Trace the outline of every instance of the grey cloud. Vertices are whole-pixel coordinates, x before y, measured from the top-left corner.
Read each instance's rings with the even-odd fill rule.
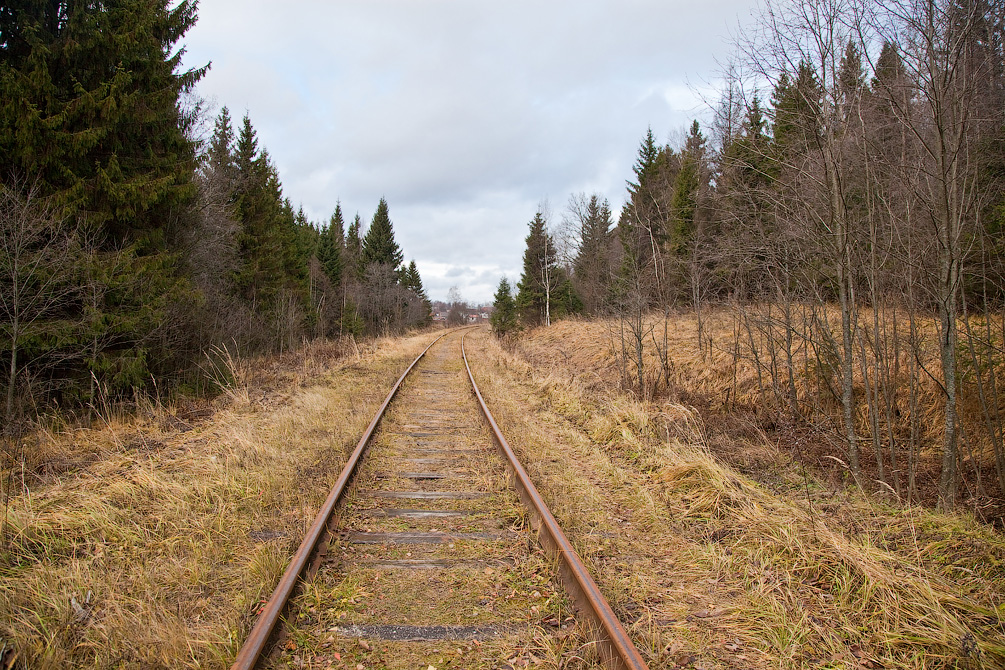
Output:
[[[619,209],[638,143],[649,124],[661,138],[701,112],[685,81],[714,78],[714,56],[728,53],[727,30],[757,0],[722,0],[682,4],[663,0],[503,2],[385,0],[321,1],[292,0],[277,6],[226,0],[201,0],[199,24],[186,36],[186,63],[193,66],[212,60],[215,65],[198,90],[240,116],[246,108],[281,173],[286,194],[316,219],[327,219],[338,198],[347,212],[358,211],[368,221],[380,197],[386,197],[404,254],[424,267],[468,266],[473,272],[456,276],[468,300],[489,300],[499,276],[489,281],[488,272],[517,272],[527,224],[542,198],[549,198],[557,214],[572,191],[600,191]],[[429,277],[430,296],[442,298],[438,281]]]

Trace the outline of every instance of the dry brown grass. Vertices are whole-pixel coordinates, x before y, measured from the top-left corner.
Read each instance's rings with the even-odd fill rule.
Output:
[[[694,664],[701,667],[1003,667],[1005,657],[1005,538],[966,515],[950,516],[921,509],[895,506],[816,481],[767,440],[764,432],[743,417],[730,417],[708,400],[725,385],[723,369],[682,348],[673,350],[684,396],[705,400],[701,406],[667,400],[645,405],[620,392],[606,324],[567,321],[523,336],[511,354],[486,337],[480,344],[475,371],[496,416],[564,526],[595,569],[600,584],[649,654],[652,668]],[[756,457],[755,478],[737,470],[717,455],[730,452]],[[742,396],[758,386],[752,372],[739,371],[736,386]],[[710,426],[705,414],[711,406],[716,423]],[[680,324],[681,341],[687,338],[686,324]]]
[[[754,333],[761,364],[760,376],[747,337],[735,310],[721,309],[704,314],[702,346],[698,344],[698,325],[693,313],[671,314],[666,324],[670,387],[660,386],[659,399],[701,414],[704,442],[714,454],[747,474],[779,488],[798,486],[803,465],[835,487],[850,480],[840,403],[825,387],[815,356],[797,341],[794,345],[794,378],[801,416],[795,420],[785,399],[788,387],[779,331],[773,334],[776,359],[772,362],[765,333]],[[618,321],[569,320],[520,339],[515,348],[525,360],[588,388],[612,392],[627,385],[619,365],[621,349]],[[986,521],[1001,524],[1005,519],[1005,503],[994,482],[993,447],[976,394],[972,365],[962,353],[959,407],[962,426],[961,457],[963,503]],[[941,368],[934,322],[919,320],[917,357],[929,374],[919,371],[914,501],[936,506],[944,422],[944,398],[937,377]],[[891,487],[889,454],[885,454],[886,481],[880,481],[872,442],[865,381],[857,358],[855,375],[856,419],[864,486],[894,502],[908,496],[907,477],[912,415],[906,377],[913,351],[902,342],[896,384],[893,432],[897,435],[901,492]],[[664,375],[651,338],[663,340],[663,315],[653,315],[648,324],[654,331],[647,339],[644,357],[648,380],[653,383]],[[778,308],[751,306],[745,309],[753,321],[779,321]],[[880,417],[880,443],[889,451],[886,415]],[[822,308],[832,323],[840,323],[839,315]],[[777,445],[775,450],[749,446],[767,442]],[[628,363],[629,385],[634,385],[634,367]],[[772,383],[771,368],[776,369],[777,379]],[[908,317],[900,314],[901,330]],[[738,445],[736,434],[746,437]],[[765,471],[772,482],[760,478]]]
[[[353,446],[396,376],[431,338],[423,335],[399,340],[384,339],[363,348],[353,343],[314,343],[293,354],[244,364],[218,356],[229,389],[211,406],[188,411],[151,404],[133,416],[109,411],[95,427],[43,429],[32,435],[13,474],[15,489],[8,512],[8,535],[0,561],[0,647],[12,648],[22,668],[98,667],[226,668],[251,622],[258,603],[269,594]]]
[[[475,374],[506,435],[654,667],[853,668],[1003,667],[1005,660],[1005,540],[967,515],[948,516],[853,494],[807,475],[736,402],[757,392],[754,371],[740,369],[734,385],[730,359],[696,355],[687,322],[680,322],[675,357],[682,391],[673,399],[641,404],[621,392],[606,324],[570,321],[526,335],[513,354],[483,334],[469,337]],[[133,418],[109,413],[99,427],[47,429],[33,435],[17,468],[0,584],[0,648],[13,647],[23,667],[226,667],[262,599],[267,596],[355,441],[396,375],[430,338],[425,335],[358,348],[320,344],[234,372],[231,390],[210,407],[172,408],[150,405]],[[533,652],[539,659],[563,656],[547,639]]]

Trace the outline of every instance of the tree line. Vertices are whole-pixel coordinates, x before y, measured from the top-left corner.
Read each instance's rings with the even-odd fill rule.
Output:
[[[199,365],[214,347],[236,347],[243,353],[282,351],[310,336],[362,335],[397,331],[429,320],[429,305],[414,261],[406,266],[383,198],[367,227],[358,214],[346,229],[340,204],[326,223],[314,223],[284,193],[279,174],[246,114],[236,131],[226,106],[216,118],[209,140],[202,142],[207,115],[193,89],[209,67],[182,70],[179,42],[197,20],[195,2],[113,0],[104,3],[16,2],[0,6],[0,353],[3,363],[5,421],[52,405],[78,407],[143,391],[201,384]]]
[[[563,220],[541,239],[533,221],[516,298],[505,281],[496,296],[498,332],[543,320],[536,295],[550,295],[552,308],[617,318],[624,384],[643,398],[654,398],[673,386],[673,353],[667,349],[667,329],[681,309],[691,310],[698,322],[698,344],[703,356],[724,353],[755,368],[763,411],[826,433],[843,445],[845,466],[855,482],[869,476],[908,500],[920,498],[919,465],[922,451],[940,452],[939,502],[952,507],[960,498],[1005,494],[1005,425],[1000,386],[1005,372],[1005,237],[1005,12],[1001,3],[979,0],[776,0],[768,3],[755,26],[739,41],[707,131],[696,121],[672,143],[659,144],[650,129],[641,143],[617,224],[601,196],[574,195]],[[728,342],[711,340],[706,314],[712,305],[728,305],[735,321]],[[570,285],[578,299],[562,296]]]

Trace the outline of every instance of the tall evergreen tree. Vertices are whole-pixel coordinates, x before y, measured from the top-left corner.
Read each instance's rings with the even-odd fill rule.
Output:
[[[795,79],[791,78],[788,73],[783,72],[776,83],[772,96],[773,127],[772,132],[778,158],[784,161],[796,154],[800,155],[819,141],[820,125],[820,108],[823,92],[817,74],[809,62],[801,61],[798,65]]]
[[[492,329],[497,336],[502,336],[515,330],[519,326],[517,306],[512,294],[512,290],[507,278],[503,276],[500,280],[493,302],[494,310],[490,318]]]
[[[83,219],[93,229],[102,231],[108,249],[139,240],[159,246],[177,224],[170,211],[191,199],[195,152],[184,132],[192,121],[180,112],[179,97],[200,79],[206,68],[180,72],[182,51],[173,47],[196,21],[196,4],[185,1],[174,6],[167,0],[116,0],[100,3],[19,2],[5,11],[0,64],[0,171],[40,178],[46,196],[53,195],[69,217]]]
[[[322,268],[333,286],[339,286],[343,279],[344,258],[343,260],[345,239],[344,221],[340,203],[336,203],[336,208],[331,217],[327,227],[321,232],[318,243],[317,256]]]
[[[364,266],[379,265],[384,265],[395,271],[401,266],[403,259],[403,253],[394,238],[393,226],[389,216],[388,206],[385,199],[381,198],[369,228],[363,240],[362,247],[362,259]]]
[[[72,230],[82,230],[97,247],[76,269],[88,297],[63,314],[61,334],[45,345],[69,378],[98,379],[114,391],[149,384],[150,374],[166,370],[173,353],[157,343],[172,307],[189,298],[174,251],[189,219],[181,215],[194,196],[195,147],[185,134],[194,119],[181,112],[180,96],[200,79],[206,68],[181,72],[182,51],[174,47],[196,20],[195,3],[164,0],[112,0],[100,3],[18,2],[0,9],[0,174],[39,184],[39,195],[52,204],[54,216]]]
[[[587,311],[594,314],[601,310],[608,296],[611,275],[610,260],[611,227],[613,223],[609,204],[606,199],[602,200],[595,194],[589,198],[580,231],[580,245],[573,263],[573,276],[575,285],[583,297]]]
[[[663,253],[668,237],[670,205],[668,201],[673,191],[672,187],[680,161],[670,147],[657,147],[650,128],[639,149],[636,164],[632,167],[636,180],[628,183],[629,198],[624,207],[618,225],[618,236],[623,249],[621,276],[632,276],[639,298],[651,301],[662,292],[665,274]]]
[[[363,274],[362,251],[362,221],[360,216],[357,212],[353,221],[350,225],[346,234],[345,247],[345,266],[347,275],[355,281],[361,280]]]
[[[214,130],[206,156],[207,166],[214,175],[223,179],[229,188],[232,183],[236,167],[234,155],[235,136],[231,119],[228,108],[224,105],[214,124]]]
[[[420,300],[422,307],[422,313],[421,322],[426,323],[431,322],[432,312],[432,306],[424,287],[414,259],[413,259],[402,273],[402,287],[407,290],[415,294]]]
[[[405,268],[402,273],[402,279],[401,283],[403,288],[413,291],[416,295],[425,300],[429,300],[424,289],[415,261],[413,260]]]
[[[662,148],[657,145],[650,125],[639,148],[636,162],[632,167],[635,177],[635,181],[628,184],[630,197],[638,196],[644,189],[647,182],[651,181],[657,171]]]
[[[284,290],[294,293],[301,299],[305,298],[308,260],[312,254],[315,232],[302,212],[298,215],[289,200],[283,196],[279,175],[266,150],[259,151],[256,132],[246,114],[237,142],[235,156],[236,169],[235,212],[241,227],[238,237],[241,264],[235,276],[235,283],[242,297],[255,309],[266,313],[274,307],[276,300]]]
[[[250,120],[250,116],[247,114],[243,117],[241,129],[236,142],[234,159],[235,165],[243,181],[252,179],[254,174],[254,166],[259,157],[257,134]]]
[[[696,229],[696,218],[699,197],[703,187],[707,187],[708,173],[705,163],[705,140],[700,131],[699,122],[694,120],[681,155],[680,168],[675,179],[671,201],[671,228],[668,235],[669,239],[670,251],[679,257],[688,255]]]
[[[721,152],[715,186],[715,194],[721,199],[716,219],[719,250],[718,271],[724,280],[719,290],[739,298],[747,298],[767,291],[771,283],[769,274],[774,266],[768,259],[766,241],[773,237],[775,226],[772,214],[772,196],[771,185],[779,174],[779,163],[774,158],[771,138],[767,131],[767,119],[759,97],[755,95],[746,108],[738,133],[730,139]]]
[[[759,96],[755,95],[746,109],[739,134],[730,140],[723,152],[723,169],[726,173],[724,182],[727,191],[736,188],[755,189],[765,187],[777,171],[776,166],[770,159],[770,137],[767,133],[767,121]]]
[[[235,281],[242,296],[255,307],[270,306],[277,295],[283,280],[284,253],[282,237],[279,226],[283,205],[278,175],[270,161],[267,152],[258,150],[257,134],[246,114],[238,139],[236,154],[237,180],[235,212],[241,225],[241,230],[238,237],[241,262]]]
[[[294,216],[292,230],[288,229],[286,237],[286,268],[288,276],[294,284],[300,284],[307,279],[311,260],[317,257],[321,234],[317,226],[309,220],[301,205]],[[287,211],[292,211],[292,207],[287,198]]]
[[[518,293],[516,301],[523,321],[529,325],[550,325],[552,314],[552,303],[556,289],[565,278],[557,262],[554,242],[547,230],[543,213],[539,210],[529,224],[529,235],[525,238],[526,246],[523,258],[523,272],[518,285]]]

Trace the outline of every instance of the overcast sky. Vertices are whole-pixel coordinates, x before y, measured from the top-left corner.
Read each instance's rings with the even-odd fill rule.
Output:
[[[389,0],[249,2],[245,0],[200,0],[198,24],[184,37],[186,67],[213,64],[197,90],[216,110],[226,104],[237,121],[247,112],[279,170],[286,195],[315,221],[327,221],[339,199],[349,221],[357,211],[368,224],[381,196],[387,199],[397,239],[409,261],[414,258],[431,299],[443,299],[453,284],[469,302],[489,302],[501,275],[518,280],[527,226],[540,204],[547,201],[557,222],[573,192],[597,192],[609,198],[615,215],[620,209],[638,145],[648,125],[662,142],[695,118],[709,116],[701,97],[714,88],[719,60],[727,59],[737,24],[746,23],[757,0],[562,0]]]

